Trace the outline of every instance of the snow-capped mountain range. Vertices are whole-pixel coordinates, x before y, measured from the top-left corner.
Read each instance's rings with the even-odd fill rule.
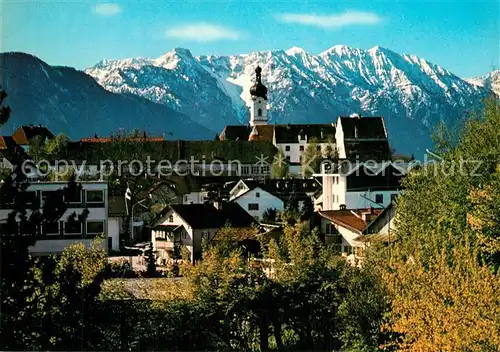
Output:
[[[500,70],[494,70],[488,74],[483,76],[466,79],[466,81],[472,84],[492,90],[496,95],[500,96]]]
[[[322,123],[334,121],[337,116],[354,113],[385,116],[392,144],[397,152],[419,153],[431,146],[430,135],[436,123],[442,121],[449,125],[453,125],[479,107],[482,99],[490,93],[487,85],[478,81],[465,81],[444,68],[413,55],[402,55],[378,46],[367,50],[363,50],[341,45],[337,45],[317,55],[310,54],[300,48],[294,47],[286,51],[280,50],[229,56],[193,56],[189,50],[177,48],[156,59],[136,58],[121,60],[104,60],[85,71],[110,92],[132,93],[170,107],[188,116],[195,121],[213,130],[219,131],[227,124],[248,123],[249,88],[253,83],[255,66],[261,65],[263,80],[269,89],[268,93],[271,123]]]
[[[129,131],[133,129],[143,130],[155,136],[163,136],[168,139],[190,139],[203,138],[212,139],[215,132],[194,122],[186,116],[166,106],[132,94],[118,94],[107,91],[88,75],[73,68],[51,66],[34,56],[23,53],[0,53],[0,87],[6,91],[8,95],[4,103],[12,108],[11,117],[6,124],[1,126],[0,134],[11,135],[20,125],[41,124],[47,126],[54,134],[65,133],[75,140],[83,137],[108,136],[122,129]],[[197,131],[195,136],[191,131]]]

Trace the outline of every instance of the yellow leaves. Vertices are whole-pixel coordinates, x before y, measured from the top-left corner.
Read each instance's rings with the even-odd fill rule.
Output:
[[[462,245],[455,248],[450,256],[446,251],[436,251],[433,259],[424,266],[417,253],[414,257],[415,264],[398,261],[391,264],[392,271],[382,275],[392,297],[392,319],[383,329],[405,334],[404,339],[399,348],[404,351],[484,351],[485,347],[493,350],[500,347],[500,282],[498,277],[477,263],[475,252]]]
[[[97,274],[103,270],[105,266],[107,256],[103,246],[102,245],[102,238],[96,238],[92,243],[90,247],[87,247],[84,243],[80,242],[72,244],[64,250],[58,263],[58,267],[57,272],[62,272],[71,265],[77,271],[82,275],[82,283],[86,285],[93,281]]]
[[[178,278],[173,279],[169,278],[142,278],[138,279],[109,279],[104,281],[102,285],[101,296],[104,299],[124,299],[128,298],[145,299],[155,301],[188,300],[193,298],[193,292],[189,290],[186,280]]]

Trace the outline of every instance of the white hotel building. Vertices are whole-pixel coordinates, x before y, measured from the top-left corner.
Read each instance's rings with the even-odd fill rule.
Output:
[[[113,239],[107,237],[108,201],[108,188],[106,182],[77,182],[80,189],[69,199],[62,199],[68,207],[63,215],[55,222],[41,225],[37,230],[40,237],[33,246],[29,248],[31,253],[39,255],[57,254],[62,252],[69,244],[80,242],[90,245],[95,237],[103,234],[107,240],[103,244],[104,248],[115,247]],[[57,194],[67,186],[68,182],[32,182],[24,193],[26,203],[29,207],[30,202],[39,201],[42,210],[44,200],[48,196]],[[12,203],[5,199],[0,205],[0,232],[5,224],[7,218],[12,211]],[[77,218],[86,210],[88,210],[87,216],[81,221]],[[73,215],[77,216],[74,221],[68,221]]]

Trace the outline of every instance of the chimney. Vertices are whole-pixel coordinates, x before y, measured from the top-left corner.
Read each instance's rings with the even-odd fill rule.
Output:
[[[358,128],[356,124],[354,127],[354,138],[356,138],[357,140],[358,136]]]

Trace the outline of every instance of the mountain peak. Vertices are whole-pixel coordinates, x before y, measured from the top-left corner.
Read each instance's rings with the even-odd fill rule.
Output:
[[[190,50],[185,48],[177,47],[172,50],[176,54],[189,57],[192,57],[192,54]]]
[[[397,54],[391,50],[381,46],[377,45],[369,49],[368,52],[373,54],[378,53],[393,55],[393,54],[400,55],[398,54]]]
[[[305,50],[299,47],[295,46],[292,47],[285,51],[287,55],[293,56],[294,55],[301,54],[305,54],[306,52]]]
[[[357,49],[350,47],[346,45],[335,45],[321,53],[320,52],[320,56],[325,56],[333,54],[340,55],[346,55],[350,56],[351,54],[355,52],[359,52],[359,49]]]
[[[99,83],[111,91],[132,93],[169,106],[213,130],[221,130],[225,125],[248,122],[248,108],[251,104],[249,89],[254,81],[254,71],[257,64],[266,70],[266,85],[269,90],[269,101],[273,123],[330,123],[333,116],[348,115],[355,111],[367,115],[388,115],[388,130],[392,131],[391,142],[399,152],[407,150],[413,153],[431,146],[430,134],[434,125],[442,119],[453,122],[467,110],[476,109],[489,90],[473,86],[440,67],[415,56],[403,55],[379,46],[363,49],[354,48],[344,45],[336,45],[318,55],[312,55],[295,46],[287,50],[260,51],[239,55],[210,57],[202,56],[193,60],[188,49],[175,48],[157,64],[154,70],[132,67],[114,75],[111,67],[90,71]],[[416,129],[419,136],[416,141],[409,144],[408,140],[416,134]]]
[[[154,65],[161,66],[167,69],[176,69],[178,62],[188,62],[194,59],[190,50],[183,48],[177,47],[154,60]]]

